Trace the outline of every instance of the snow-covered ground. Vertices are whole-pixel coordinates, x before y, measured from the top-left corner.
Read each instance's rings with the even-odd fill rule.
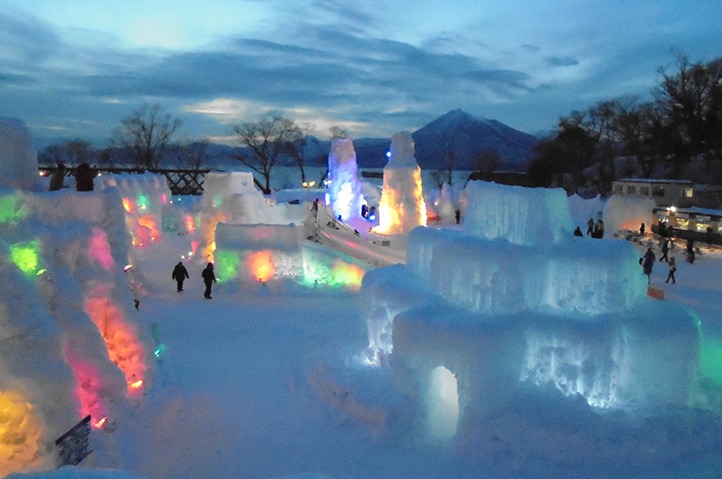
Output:
[[[363,367],[358,358],[366,346],[366,324],[359,319],[356,293],[303,290],[259,286],[229,295],[221,285],[215,289],[213,301],[202,298],[201,266],[193,265],[183,293],[177,293],[169,272],[186,245],[179,239],[169,238],[166,243],[141,250],[140,264],[153,289],[142,301],[138,315],[145,326],[157,321],[167,353],[158,361],[155,383],[147,395],[123,413],[114,432],[93,432],[94,452],[81,467],[34,477],[127,477],[127,471],[148,478],[286,478],[611,477],[717,477],[722,461],[719,420],[701,411],[660,411],[658,416],[630,417],[620,413],[596,414],[574,400],[542,395],[541,400],[520,397],[488,425],[488,442],[470,449],[429,444],[409,425],[413,418],[404,416],[406,398],[394,394],[386,370]],[[657,262],[651,283],[663,289],[667,298],[693,306],[705,324],[715,325],[717,337],[721,337],[719,314],[722,308],[722,253],[704,250],[693,265],[680,261],[676,285],[663,284],[667,268]],[[88,466],[126,470],[91,476]]]

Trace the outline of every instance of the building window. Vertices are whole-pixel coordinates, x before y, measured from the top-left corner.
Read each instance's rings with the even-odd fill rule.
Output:
[[[649,196],[649,188],[645,186],[646,187],[640,187],[640,194],[643,196]]]
[[[631,195],[635,194],[636,192],[636,186],[630,185],[628,185],[626,189],[626,194]]]
[[[653,187],[652,191],[652,195],[654,196],[661,197],[665,196],[665,191],[664,187],[658,186],[657,187]]]
[[[688,198],[692,198],[693,196],[693,188],[689,187],[684,189],[684,197]]]

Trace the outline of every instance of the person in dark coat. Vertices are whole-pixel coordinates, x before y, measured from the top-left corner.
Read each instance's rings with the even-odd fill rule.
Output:
[[[65,187],[64,181],[65,177],[66,171],[65,165],[61,162],[59,162],[55,171],[52,175],[50,180],[49,191],[56,191],[61,189]]]
[[[645,232],[645,223],[641,223],[639,230],[641,236],[644,236]]]
[[[187,270],[180,260],[175,267],[172,273],[172,277],[177,283],[177,291],[182,293],[183,289],[183,284],[185,279],[190,277]]]
[[[676,270],[676,266],[675,257],[671,257],[668,262],[669,270],[667,279],[666,279],[665,283],[667,283],[671,280],[673,285],[674,284],[676,283],[675,274]]]
[[[211,295],[212,283],[217,281],[214,272],[212,263],[208,263],[207,267],[202,271],[202,277],[204,281],[205,287],[204,297],[207,299],[212,299]]]
[[[648,283],[650,282],[650,278],[656,258],[654,253],[651,248],[648,248],[643,258],[643,264],[642,262],[643,270],[644,274],[648,276]]]
[[[578,237],[583,237],[583,234],[580,228],[577,226],[574,232],[574,235]]]
[[[76,191],[93,191],[94,187],[94,181],[95,173],[87,163],[82,163],[77,167],[75,172],[76,184]]]
[[[668,256],[669,246],[669,240],[665,238],[663,241],[661,251],[662,251],[662,255],[659,261],[662,262],[666,261],[669,262]]]
[[[591,218],[590,218],[587,223],[587,233],[586,231],[587,236],[593,236],[594,230],[594,225],[595,227],[594,220]]]

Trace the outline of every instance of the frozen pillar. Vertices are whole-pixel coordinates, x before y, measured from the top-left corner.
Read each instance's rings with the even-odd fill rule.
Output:
[[[328,158],[329,172],[329,193],[330,201],[335,217],[345,221],[350,218],[360,216],[360,211],[362,199],[360,183],[358,179],[356,154],[351,139],[336,139],[332,141],[331,150]]]
[[[379,207],[379,225],[374,231],[381,234],[402,234],[407,233],[417,226],[426,224],[426,208],[422,193],[422,187],[421,170],[414,155],[414,143],[410,132],[399,132],[393,136],[388,164],[384,169],[382,194]]]

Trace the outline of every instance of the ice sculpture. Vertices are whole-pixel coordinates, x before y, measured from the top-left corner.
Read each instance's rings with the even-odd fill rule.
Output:
[[[28,130],[24,123],[20,120],[12,118],[0,117],[0,187],[13,187],[25,190],[38,189],[38,169],[37,156],[31,142]]]
[[[630,243],[618,240],[603,241],[573,237],[570,207],[562,190],[533,189],[472,182],[466,192],[469,201],[462,231],[416,227],[408,237],[408,264],[370,271],[362,283],[362,313],[368,326],[369,362],[376,365],[386,358],[397,375],[411,376],[400,381],[400,387],[419,388],[426,400],[429,426],[440,439],[448,439],[455,431],[437,421],[459,421],[459,427],[475,416],[491,414],[524,384],[551,385],[565,395],[582,397],[593,407],[642,407],[667,404],[686,404],[697,373],[698,339],[695,315],[683,306],[648,298],[646,281],[638,265],[638,253]],[[457,406],[440,401],[435,387],[458,389],[445,392],[442,397],[458,397],[458,419],[452,416]]]
[[[421,170],[416,161],[414,154],[414,143],[410,133],[406,132],[400,132],[393,135],[391,146],[389,160],[384,170],[383,188],[379,208],[379,224],[373,231],[379,234],[404,234],[409,232],[417,226],[426,224],[426,210],[422,188]]]
[[[328,177],[330,181],[328,185],[328,192],[333,212],[335,217],[345,221],[351,218],[360,216],[362,199],[360,183],[358,177],[356,156],[352,141],[348,139],[334,139],[331,145],[331,151],[328,158]]]

